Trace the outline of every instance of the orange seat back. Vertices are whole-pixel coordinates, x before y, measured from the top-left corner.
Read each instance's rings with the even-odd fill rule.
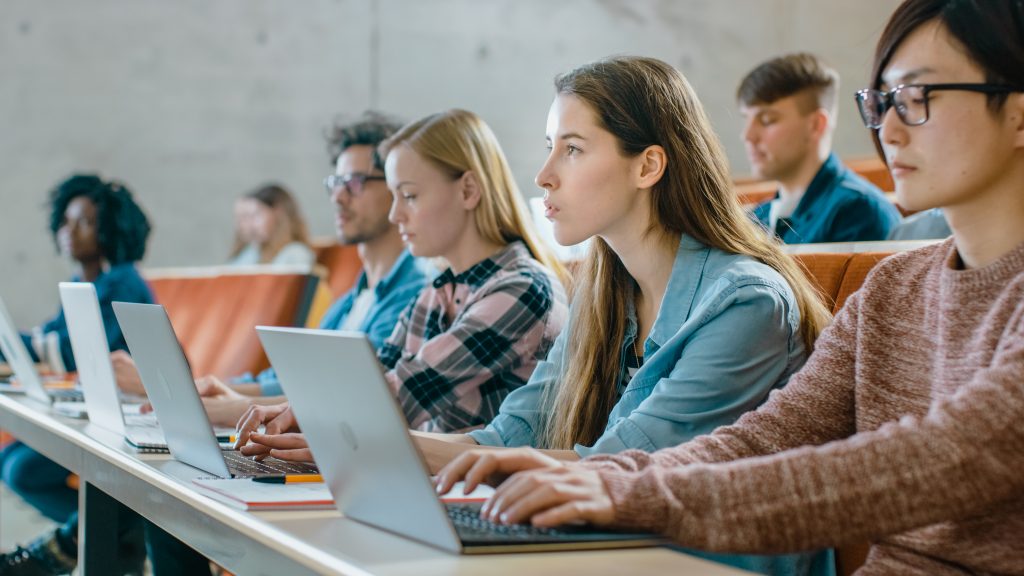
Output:
[[[852,257],[851,253],[810,253],[793,255],[818,291],[823,303],[831,310],[834,306],[845,274],[849,263]]]
[[[880,261],[891,254],[891,252],[866,252],[853,254],[844,274],[843,279],[838,291],[832,313],[837,313],[842,307],[850,296],[860,288],[872,268]]]
[[[269,272],[265,273],[217,273],[180,275],[161,275],[147,278],[158,302],[164,305],[196,377],[210,374],[227,378],[246,372],[256,372],[270,366],[253,327],[259,325],[300,326],[304,324],[318,277],[308,273],[288,272]]]
[[[316,262],[327,270],[326,278],[328,287],[334,299],[340,297],[354,286],[362,270],[362,264],[357,249],[354,245],[342,245],[332,241],[328,242],[322,241],[314,244],[314,250],[316,254]]]

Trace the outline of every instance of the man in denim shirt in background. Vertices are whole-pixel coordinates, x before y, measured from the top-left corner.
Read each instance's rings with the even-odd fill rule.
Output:
[[[743,79],[737,94],[745,125],[742,135],[753,172],[757,177],[778,181],[779,189],[775,198],[756,207],[753,214],[762,224],[786,243],[806,243],[884,240],[900,220],[899,211],[876,187],[844,166],[831,151],[837,108],[838,75],[811,54],[799,53],[773,59],[759,65]]]

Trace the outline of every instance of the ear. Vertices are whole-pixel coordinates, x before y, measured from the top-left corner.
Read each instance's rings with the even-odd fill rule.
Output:
[[[480,202],[481,196],[481,189],[478,178],[473,171],[466,171],[459,179],[461,190],[461,198],[463,207],[468,211],[476,208]]]
[[[829,131],[833,121],[831,113],[824,108],[817,108],[812,114],[812,123],[811,127],[814,138],[819,141],[827,135]]]
[[[1019,149],[1024,149],[1024,94],[1020,93],[1012,93],[1005,104],[1014,134],[1014,144]]]
[[[663,147],[659,145],[653,145],[648,147],[637,156],[637,173],[636,185],[638,189],[647,189],[651,188],[661,180],[667,167],[667,155]]]

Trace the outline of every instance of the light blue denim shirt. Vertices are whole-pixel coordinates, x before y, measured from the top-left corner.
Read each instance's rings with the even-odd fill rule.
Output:
[[[635,449],[651,451],[680,444],[734,421],[763,402],[773,389],[783,386],[804,363],[807,353],[799,330],[800,312],[793,293],[785,279],[774,269],[749,257],[727,253],[682,236],[659,313],[644,344],[644,363],[628,383],[613,383],[622,393],[609,416],[604,434],[591,446],[575,445],[579,457]],[[538,446],[537,432],[542,422],[544,387],[557,385],[565,359],[566,329],[554,344],[545,362],[540,362],[528,383],[510,394],[501,405],[498,415],[486,428],[468,433],[481,446]],[[698,555],[748,569],[774,574],[833,574],[830,553],[778,556]],[[626,334],[619,353],[623,365],[637,334],[635,311],[630,307]],[[570,311],[570,326],[575,315]]]

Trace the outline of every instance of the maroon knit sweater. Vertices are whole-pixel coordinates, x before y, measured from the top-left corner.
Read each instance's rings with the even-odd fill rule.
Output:
[[[683,445],[649,454],[638,451],[586,459],[586,465],[597,468],[614,502],[616,522],[622,526],[661,532],[690,547],[726,552],[779,553],[829,547],[870,539],[873,545],[867,563],[858,574],[1024,574],[1024,244],[982,269],[955,270],[959,258],[952,241],[893,256],[879,264],[822,335],[805,367],[758,410],[725,427]]]

